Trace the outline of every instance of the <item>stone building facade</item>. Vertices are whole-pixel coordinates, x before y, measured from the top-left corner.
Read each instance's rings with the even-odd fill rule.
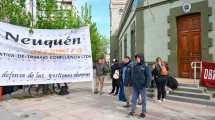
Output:
[[[187,78],[192,76],[192,69],[190,64],[194,61],[215,61],[215,0],[128,0],[128,5],[125,9],[119,26],[117,31],[115,32],[116,36],[115,43],[119,43],[116,45],[111,44],[113,49],[117,49],[119,54],[112,57],[117,57],[121,59],[128,55],[134,57],[134,54],[138,52],[144,52],[145,56],[145,61],[150,63],[154,62],[156,57],[161,57],[164,61],[168,62],[170,69],[170,74],[174,76]]]
[[[109,4],[110,10],[110,36],[111,34],[110,39],[110,45],[111,43],[110,50],[110,54],[111,58],[109,59],[112,59],[119,55],[118,52],[119,54],[118,48],[117,50],[118,46],[118,40],[116,40],[117,38],[117,31],[119,27],[119,25],[121,18],[124,13],[124,9],[126,5],[128,0],[110,0],[110,6]]]

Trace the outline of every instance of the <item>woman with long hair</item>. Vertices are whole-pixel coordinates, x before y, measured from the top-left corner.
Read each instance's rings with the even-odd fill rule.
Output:
[[[156,63],[154,71],[154,79],[156,83],[157,89],[157,96],[158,102],[160,102],[165,101],[166,97],[166,85],[168,77],[168,68],[164,61],[161,61],[163,60],[159,57],[157,58],[156,59]]]

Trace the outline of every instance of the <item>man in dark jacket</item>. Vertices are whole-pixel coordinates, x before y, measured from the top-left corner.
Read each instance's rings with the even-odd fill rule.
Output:
[[[129,115],[134,115],[136,107],[138,97],[141,95],[142,101],[142,111],[140,115],[140,117],[144,118],[145,117],[146,109],[146,95],[147,97],[146,91],[146,87],[147,89],[150,85],[152,76],[151,73],[151,71],[148,65],[145,64],[144,59],[144,54],[142,53],[138,53],[140,54],[136,54],[135,57],[136,63],[131,70],[130,75],[131,75],[132,93],[132,100],[131,113],[130,111]]]

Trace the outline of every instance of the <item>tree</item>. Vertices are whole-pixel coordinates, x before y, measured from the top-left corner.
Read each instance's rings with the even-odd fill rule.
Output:
[[[66,10],[61,7],[59,8],[57,5],[56,0],[37,0],[37,21],[35,26],[33,26],[34,28],[45,29],[62,29],[66,28],[68,29],[77,28],[88,25],[90,28],[90,34],[92,49],[92,55],[94,63],[98,58],[104,57],[107,52],[107,39],[99,33],[98,32],[97,28],[96,23],[92,21],[91,16],[91,5],[85,4],[85,5],[81,7],[81,15],[78,15],[74,7],[71,8]],[[25,8],[25,4],[26,0],[16,0],[16,3],[12,0],[1,0],[0,7],[0,21],[4,21],[6,19],[10,20],[8,22],[12,24],[28,27],[31,27],[31,17],[32,19],[31,13],[26,13]]]
[[[93,59],[94,63],[97,59],[101,58],[104,58],[107,53],[108,41],[108,39],[100,34],[98,32],[97,28],[96,23],[92,21],[91,16],[91,6],[86,3],[85,2],[85,6],[82,6],[82,10],[81,17],[83,21],[81,22],[85,25],[89,25],[90,26],[91,40],[92,47]]]
[[[0,5],[0,21],[7,21],[11,23],[12,24],[19,25],[27,27],[29,27],[31,22],[31,14],[29,13],[24,12],[25,4],[25,0],[21,0],[18,2],[17,2],[13,0],[1,0]]]

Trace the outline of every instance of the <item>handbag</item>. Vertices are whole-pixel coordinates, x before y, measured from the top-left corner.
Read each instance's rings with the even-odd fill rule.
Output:
[[[115,79],[119,79],[119,70],[115,70],[114,74],[113,75],[114,80]]]

